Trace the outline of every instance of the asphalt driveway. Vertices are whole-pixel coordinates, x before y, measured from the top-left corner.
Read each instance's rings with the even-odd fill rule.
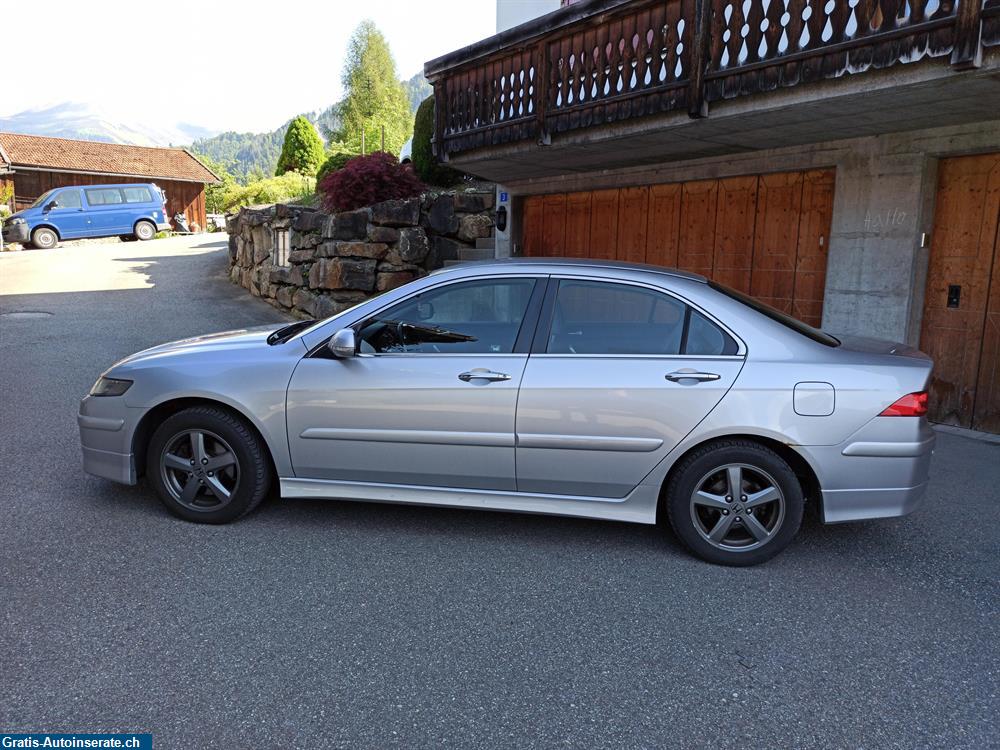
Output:
[[[126,354],[162,341],[282,319],[275,311],[227,282],[224,244],[202,237],[0,254],[0,729],[11,731],[152,731],[156,748],[398,747],[601,748],[977,748],[998,747],[1000,446],[945,433],[939,437],[929,498],[909,519],[824,527],[811,515],[793,546],[766,566],[744,570],[713,567],[691,558],[662,529],[579,520],[335,502],[270,500],[252,517],[229,527],[196,526],[167,516],[149,489],[119,486],[81,473],[75,414],[78,401],[105,367]]]

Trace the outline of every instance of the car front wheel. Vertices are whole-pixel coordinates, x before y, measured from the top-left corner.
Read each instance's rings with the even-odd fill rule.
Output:
[[[223,409],[211,406],[200,406],[183,410],[166,419],[153,434],[147,453],[147,475],[167,509],[175,515],[190,521],[218,524],[233,521],[249,513],[264,499],[271,482],[271,469],[265,446],[253,430],[241,419]]]
[[[800,483],[789,465],[770,448],[748,440],[725,440],[698,449],[684,459],[675,471],[667,488],[666,504],[671,527],[686,546],[698,556],[712,563],[734,566],[756,565],[770,559],[787,547],[797,532],[803,515],[803,495]]]
[[[54,248],[58,243],[58,235],[51,229],[43,227],[34,231],[31,236],[31,241],[33,246],[38,249],[47,249]]]

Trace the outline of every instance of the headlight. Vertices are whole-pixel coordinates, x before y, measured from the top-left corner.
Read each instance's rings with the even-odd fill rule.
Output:
[[[121,396],[129,389],[133,382],[129,380],[109,378],[101,376],[94,384],[90,392],[90,396]]]
[[[9,220],[9,224],[13,225],[17,225],[24,224],[26,223],[25,219],[18,217]]]

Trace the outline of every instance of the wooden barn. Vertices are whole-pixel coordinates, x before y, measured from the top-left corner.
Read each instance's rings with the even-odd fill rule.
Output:
[[[187,150],[179,148],[147,147],[0,132],[0,196],[6,185],[13,185],[13,195],[9,202],[12,210],[26,208],[47,190],[57,187],[111,183],[154,182],[166,193],[168,217],[183,211],[189,223],[204,228],[206,224],[205,185],[220,181],[216,175]]]

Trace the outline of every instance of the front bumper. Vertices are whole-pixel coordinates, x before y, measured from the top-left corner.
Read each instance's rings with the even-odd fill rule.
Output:
[[[125,484],[134,485],[138,482],[135,458],[131,446],[136,411],[125,406],[122,397],[99,397],[87,396],[82,400],[78,419],[83,457],[84,472]]]
[[[5,243],[19,243],[23,244],[28,242],[30,235],[29,228],[26,223],[10,224],[5,223],[2,229],[2,238]]]

